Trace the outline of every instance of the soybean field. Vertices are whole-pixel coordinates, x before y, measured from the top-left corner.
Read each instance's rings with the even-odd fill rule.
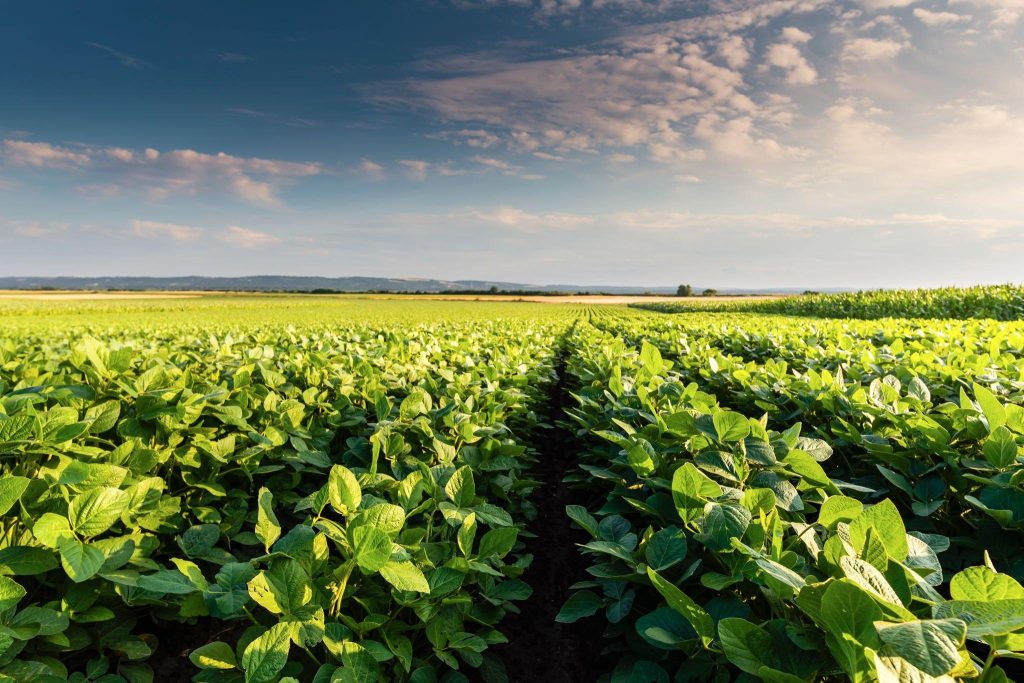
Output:
[[[136,300],[0,301],[0,681],[127,683],[192,680],[202,683],[451,683],[524,681],[628,683],[747,682],[1003,683],[1024,677],[1024,325],[1012,287],[785,299],[746,306],[657,304],[657,310],[611,305],[365,299],[352,296],[214,296]]]

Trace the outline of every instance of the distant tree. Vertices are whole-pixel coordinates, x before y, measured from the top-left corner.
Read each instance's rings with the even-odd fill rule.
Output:
[[[805,290],[802,294],[806,296],[810,296],[817,295],[820,293],[814,290]]]
[[[702,296],[714,296],[718,295],[718,290],[710,288],[702,290]]]
[[[693,289],[691,285],[687,284],[680,284],[677,289],[676,296],[681,297],[689,297],[693,295]]]
[[[490,294],[497,294],[499,290],[497,286],[492,285],[488,290]]]

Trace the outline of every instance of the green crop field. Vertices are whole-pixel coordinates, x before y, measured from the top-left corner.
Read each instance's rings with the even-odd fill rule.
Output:
[[[659,304],[659,311],[608,305],[362,299],[354,296],[203,296],[175,299],[0,300],[0,681],[438,683],[563,680],[620,683],[753,682],[1003,683],[1020,676],[1024,647],[1024,338],[1019,289],[990,288],[783,299],[719,311]]]

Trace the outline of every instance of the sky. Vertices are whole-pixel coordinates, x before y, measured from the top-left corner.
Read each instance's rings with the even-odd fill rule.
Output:
[[[348,275],[498,280],[534,284],[693,285],[722,288],[930,286],[1024,281],[1024,0],[407,0],[331,2],[36,0],[8,6],[0,30],[0,275]]]

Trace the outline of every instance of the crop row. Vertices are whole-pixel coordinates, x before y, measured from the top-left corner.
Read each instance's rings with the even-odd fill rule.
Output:
[[[724,407],[703,371],[712,363],[708,347],[666,360],[653,343],[626,344],[617,332],[642,320],[595,320],[615,333],[588,326],[575,335],[569,370],[577,388],[572,418],[589,437],[572,483],[591,493],[592,505],[567,510],[589,539],[580,550],[594,561],[559,615],[566,622],[603,614],[613,683],[757,679],[782,682],[839,679],[858,681],[1007,681],[999,662],[1017,657],[1024,646],[1024,590],[1002,560],[985,554],[976,566],[948,570],[965,558],[946,559],[956,540],[929,526],[934,514],[913,515],[903,489],[884,478],[879,489],[856,481],[857,472],[880,459],[857,442],[838,444],[823,418],[830,406],[818,399],[822,391],[782,384],[772,375],[769,393],[790,391],[795,402],[808,390],[816,410],[775,413],[749,399],[756,372],[740,381]],[[1011,488],[1022,434],[1015,411],[978,385],[975,394],[949,412],[958,440],[938,450],[961,466],[979,468],[977,479]],[[927,482],[931,470],[916,471],[920,455],[901,446],[888,449]],[[902,424],[908,444],[935,438],[921,421]],[[876,445],[892,441],[891,425],[873,425],[883,430]],[[881,405],[927,399],[882,396]],[[941,473],[937,498],[946,502]],[[993,475],[993,459],[1007,472]],[[971,520],[956,531],[969,536]],[[858,449],[868,463],[856,462]]]
[[[0,515],[0,680],[24,682],[61,680],[145,683],[195,674],[196,681],[399,681],[460,683],[471,668],[487,681],[504,681],[503,669],[486,649],[505,640],[498,627],[503,616],[531,592],[519,578],[530,562],[517,535],[533,512],[527,496],[535,484],[524,474],[534,457],[524,444],[539,421],[534,411],[552,378],[555,341],[565,324],[508,322],[384,327],[355,326],[333,332],[287,329],[266,332],[183,334],[179,328],[146,334],[113,331],[101,341],[88,336],[65,346],[58,335],[23,336],[0,343]],[[177,669],[181,652],[190,652],[191,672]]]
[[[835,294],[808,294],[766,301],[743,301],[709,304],[696,300],[677,303],[659,303],[637,304],[636,307],[662,312],[681,312],[701,310],[727,310],[833,318],[871,319],[890,318],[970,319],[981,318],[1009,321],[1024,320],[1024,285],[1001,285],[997,286],[955,287],[914,290],[872,290]]]

